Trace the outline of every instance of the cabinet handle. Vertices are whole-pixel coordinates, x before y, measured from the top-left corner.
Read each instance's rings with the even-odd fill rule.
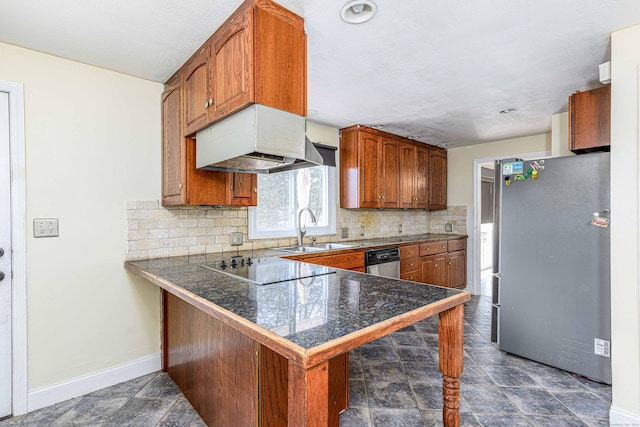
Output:
[[[257,193],[257,187],[254,187],[253,189],[254,193]]]
[[[383,194],[381,197],[383,200],[385,198]]]
[[[437,268],[438,266],[438,264],[434,264],[434,268]]]
[[[209,107],[210,106],[213,105],[213,101],[211,97],[208,102]]]
[[[205,109],[208,108],[209,104],[208,105],[208,101],[205,101],[204,107]]]
[[[408,263],[407,267],[410,267],[414,265],[413,263],[409,264]]]

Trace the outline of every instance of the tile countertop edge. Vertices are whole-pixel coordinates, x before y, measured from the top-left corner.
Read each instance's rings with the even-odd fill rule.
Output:
[[[179,298],[210,315],[219,321],[235,329],[261,344],[265,345],[290,360],[300,365],[304,365],[306,357],[306,350],[302,347],[254,323],[196,295],[160,277],[148,272],[128,261],[125,264],[125,268]]]
[[[127,261],[124,266],[128,270],[190,304],[253,339],[257,342],[270,348],[294,363],[307,368],[315,365],[419,321],[447,310],[470,300],[470,293],[466,291],[460,291],[456,294],[439,301],[432,303],[345,335],[308,349],[302,347],[273,332],[229,311],[174,284],[137,266],[131,262]]]

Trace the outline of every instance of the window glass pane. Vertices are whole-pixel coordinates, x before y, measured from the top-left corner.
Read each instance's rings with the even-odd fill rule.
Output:
[[[296,235],[297,219],[297,214],[302,207],[310,207],[317,219],[317,223],[312,223],[309,214],[303,214],[302,223],[306,228],[309,235],[330,234],[335,232],[335,169],[323,166],[316,166],[292,171],[262,175],[258,174],[258,206],[249,209],[249,238],[284,237]]]
[[[287,231],[293,229],[292,213],[291,209],[292,201],[292,195],[290,190],[292,177],[290,173],[278,173],[274,174],[258,174],[258,205],[256,219],[256,225],[259,230],[269,230],[273,231],[278,230]]]

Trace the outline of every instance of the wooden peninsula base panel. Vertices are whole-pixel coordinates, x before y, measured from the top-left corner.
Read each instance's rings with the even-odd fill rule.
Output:
[[[348,351],[309,366],[290,360],[185,301],[163,290],[163,368],[177,384],[208,426],[250,426],[339,427],[339,414],[348,406]],[[463,368],[463,305],[461,304],[440,313],[439,332],[439,367],[443,374],[443,420],[446,427],[459,426],[459,378]],[[382,336],[378,333],[363,343]]]

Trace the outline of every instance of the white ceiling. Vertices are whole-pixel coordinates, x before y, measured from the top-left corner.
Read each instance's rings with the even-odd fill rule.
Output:
[[[567,97],[576,90],[586,90],[598,86],[598,65],[610,59],[609,41],[611,32],[640,22],[639,0],[495,0],[491,1],[411,0],[376,0],[378,12],[374,19],[362,25],[345,24],[340,18],[340,10],[349,0],[277,0],[280,4],[304,17],[308,40],[308,109],[317,111],[311,120],[339,127],[355,124],[385,124],[384,130],[401,135],[421,135],[421,141],[450,147],[549,132],[551,114],[566,111]],[[242,0],[66,0],[48,1],[26,0],[0,0],[0,41],[156,81],[163,82],[189,57],[240,4]],[[515,113],[505,115],[498,112],[507,108],[518,108]]]

